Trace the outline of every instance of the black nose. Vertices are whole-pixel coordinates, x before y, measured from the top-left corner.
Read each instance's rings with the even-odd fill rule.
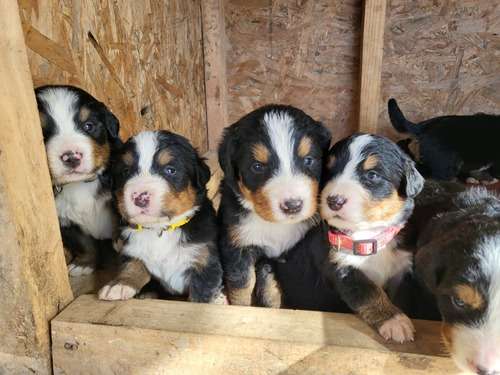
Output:
[[[285,200],[281,205],[280,207],[282,211],[286,214],[295,214],[301,211],[303,205],[303,201],[300,199],[288,199],[290,200]]]
[[[499,373],[497,371],[493,371],[491,372],[486,368],[484,366],[478,365],[477,368],[477,374],[480,375],[495,375]]]
[[[327,203],[328,205],[331,210],[336,211],[340,210],[347,201],[347,199],[342,195],[335,195],[327,197]]]
[[[77,167],[81,164],[81,154],[78,152],[73,153],[72,151],[66,151],[61,157],[61,159],[65,165],[73,169]]]

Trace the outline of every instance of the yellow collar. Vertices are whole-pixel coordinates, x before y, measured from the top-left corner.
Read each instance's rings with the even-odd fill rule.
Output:
[[[160,227],[158,232],[158,236],[161,237],[164,231],[170,231],[174,229],[182,226],[189,222],[191,219],[191,217],[187,217],[165,228],[164,227]],[[146,227],[141,225],[135,224],[129,224],[130,228],[134,229],[138,231],[142,231],[144,229],[149,229],[153,230],[158,228]]]

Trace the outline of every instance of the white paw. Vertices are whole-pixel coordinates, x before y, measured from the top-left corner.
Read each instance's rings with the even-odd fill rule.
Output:
[[[71,263],[68,266],[68,272],[69,276],[83,276],[92,274],[95,270],[95,267],[91,266],[75,265],[77,264]]]
[[[391,338],[396,341],[402,343],[405,341],[413,341],[415,329],[410,319],[403,313],[400,313],[395,315],[391,318],[385,321],[379,328],[379,332],[386,340]]]
[[[100,289],[98,293],[98,298],[102,300],[127,300],[133,297],[137,294],[137,291],[133,288],[127,285],[122,285],[118,284],[113,286],[107,285]]]
[[[480,184],[480,181],[477,179],[472,177],[468,177],[467,176],[466,183],[471,184]]]

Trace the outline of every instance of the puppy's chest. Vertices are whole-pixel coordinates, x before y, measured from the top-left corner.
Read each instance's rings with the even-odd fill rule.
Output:
[[[232,229],[232,236],[234,244],[240,247],[256,246],[264,250],[265,255],[271,258],[277,258],[294,246],[299,241],[303,238],[305,234],[312,225],[312,221],[305,221],[297,223],[288,224],[284,224],[269,222],[262,219],[255,214],[251,213],[245,217],[240,221],[239,225]]]
[[[56,207],[60,224],[64,227],[75,223],[86,233],[97,239],[106,239],[111,238],[112,232],[112,223],[109,203],[111,199],[111,192],[106,192],[97,194],[100,184],[98,180],[87,183],[81,182],[71,183],[63,186],[62,190],[55,198]]]
[[[331,259],[341,267],[345,267],[350,266],[362,271],[368,278],[378,285],[383,288],[387,285],[388,281],[394,277],[400,275],[404,272],[412,271],[412,261],[413,257],[411,252],[399,248],[396,239],[378,251],[377,254],[367,256],[353,255],[351,251],[342,249],[338,252],[330,248]]]
[[[164,232],[160,238],[155,230],[147,230],[137,231],[133,229],[127,228],[122,230],[122,238],[128,238],[124,246],[123,251],[125,254],[141,260],[151,274],[158,278],[170,292],[182,294],[187,292],[187,288],[190,281],[188,270],[194,267],[202,254],[207,251],[205,245],[199,244],[186,243],[183,239],[182,231],[179,229]]]

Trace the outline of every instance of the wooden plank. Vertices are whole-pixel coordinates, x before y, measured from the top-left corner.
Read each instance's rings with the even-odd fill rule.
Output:
[[[207,112],[208,142],[208,148],[214,150],[217,148],[222,131],[225,127],[229,125],[228,104],[228,94],[226,72],[226,37],[225,33],[224,0],[207,0],[201,2],[202,8],[203,32],[203,45],[204,51],[206,104]]]
[[[0,36],[0,49],[3,53],[0,69],[0,123],[2,127],[0,134],[0,231],[0,336],[0,373],[28,373],[51,374],[50,336],[49,322],[72,298],[62,248],[61,240],[36,104],[27,58],[25,43],[16,0],[0,1],[0,23],[3,27]]]
[[[135,299],[124,302],[110,302],[98,301],[95,295],[82,295],[52,321],[54,370],[56,374],[122,374],[290,374],[454,374],[459,373],[450,358],[440,356],[442,352],[438,322],[414,321],[417,336],[414,342],[402,344],[384,340],[374,331],[354,316],[350,315],[294,310],[200,304],[185,302]]]
[[[383,48],[386,8],[386,0],[365,0],[364,5],[362,25],[361,59],[360,66],[360,88],[359,111],[359,131],[369,133],[378,133],[378,128],[379,105],[381,85],[381,74],[383,54]]]

